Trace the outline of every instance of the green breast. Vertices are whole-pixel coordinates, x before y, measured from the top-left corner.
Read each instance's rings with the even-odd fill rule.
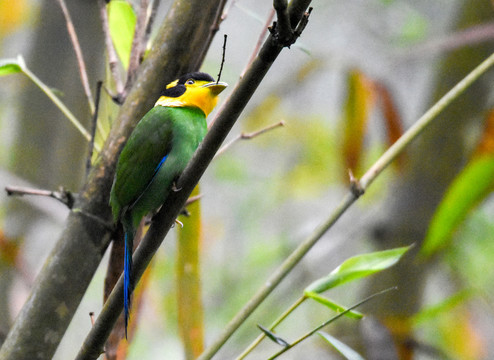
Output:
[[[147,113],[137,125],[123,149],[118,162],[114,182],[112,188],[110,201],[115,219],[119,219],[124,208],[131,207],[134,219],[139,218],[162,205],[168,193],[173,182],[182,172],[206,133],[207,127],[205,116],[199,109],[191,108],[177,108],[156,106]],[[158,169],[160,163],[165,156],[167,156],[162,166]]]

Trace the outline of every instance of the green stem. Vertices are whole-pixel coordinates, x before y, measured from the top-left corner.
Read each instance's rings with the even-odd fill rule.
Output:
[[[280,355],[289,350],[311,336],[324,327],[335,321],[345,315],[349,312],[353,310],[374,298],[392,290],[396,290],[396,286],[392,288],[388,288],[377,293],[373,294],[342,312],[332,318],[321,324],[312,330],[302,336],[289,345],[285,347],[277,353],[267,359],[272,360],[276,358]]]
[[[43,83],[37,76],[28,69],[22,57],[18,57],[18,62],[21,68],[23,73],[41,89],[52,101],[69,120],[76,128],[86,139],[86,140],[90,142],[91,136],[89,133],[79,121],[63,103],[53,92],[50,88]],[[101,147],[95,143],[95,149],[99,152],[101,151]]]
[[[292,312],[308,298],[304,295],[298,299],[281,315],[270,325],[268,329],[272,331]],[[241,360],[245,358],[266,336],[264,333],[261,333],[235,360]]]

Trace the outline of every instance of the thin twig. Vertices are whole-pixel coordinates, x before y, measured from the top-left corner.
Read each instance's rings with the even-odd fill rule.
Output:
[[[90,134],[91,138],[89,142],[89,148],[88,155],[86,163],[86,177],[87,177],[91,168],[95,141],[96,131],[97,125],[98,123],[99,105],[101,94],[101,90],[103,82],[98,80],[96,90],[96,95],[94,107],[94,112],[92,117],[92,121],[90,130]]]
[[[50,197],[62,203],[70,209],[72,209],[75,200],[74,196],[71,192],[61,188],[57,191],[44,190],[24,187],[14,186],[6,186],[5,190],[8,196],[19,196],[30,195],[39,196]]]
[[[443,52],[450,51],[467,46],[472,46],[484,42],[494,40],[494,25],[493,21],[488,23],[472,26],[463,30],[454,32],[443,37],[429,40],[419,44],[410,46],[405,49],[400,51],[397,55],[398,59],[422,58]]]
[[[293,43],[298,39],[304,30],[308,23],[310,15],[313,9],[312,7],[309,7],[307,11],[301,19],[299,23],[293,33],[292,42]],[[286,46],[290,47],[290,44]]]
[[[68,32],[75,52],[78,64],[81,81],[84,89],[85,94],[87,98],[91,114],[93,116],[95,109],[87,74],[86,66],[75,29],[69,12],[67,8],[64,0],[57,0],[61,8],[65,18]]]
[[[106,4],[105,0],[98,0],[98,4],[100,9],[100,14],[107,52],[110,71],[112,75],[114,83],[116,88],[117,94],[113,94],[112,97],[117,103],[122,104],[125,97],[124,88],[118,69],[118,57],[112,41],[109,27],[109,23]]]
[[[59,109],[86,139],[89,142],[91,137],[89,133],[70,110],[66,106],[55,94],[50,87],[45,84],[33,73],[27,67],[22,57],[18,56],[17,60],[21,68],[22,72],[42,90]],[[95,150],[99,151],[102,149],[98,146],[95,146]]]
[[[285,347],[277,353],[269,358],[267,360],[272,360],[276,358],[308,338],[324,327],[342,317],[351,311],[376,297],[393,290],[398,289],[395,287],[391,287],[369,296],[363,300],[355,304],[339,314],[324,322],[312,330],[302,336],[292,343]]]
[[[95,315],[94,312],[90,312],[89,314],[91,325],[94,326],[95,319]]]
[[[142,59],[145,47],[145,42],[146,26],[147,16],[149,4],[149,0],[141,0],[137,19],[135,27],[130,56],[128,68],[127,73],[127,78],[125,88],[125,92],[127,93],[132,85],[134,81],[136,73]]]
[[[244,76],[245,72],[250,66],[250,65],[256,57],[268,33],[268,29],[274,17],[275,13],[275,12],[274,8],[271,8],[267,18],[264,25],[263,26],[261,33],[258,38],[257,42],[253,50],[245,68],[242,72],[240,76],[241,79]]]
[[[216,83],[218,84],[220,80],[224,64],[225,60],[226,47],[227,39],[227,34],[224,34],[224,40],[222,50],[222,58],[219,72],[217,77],[217,81]]]
[[[281,315],[270,325],[268,329],[272,331],[292,312],[308,298],[305,295],[300,297]],[[263,332],[234,360],[241,360],[245,358],[267,335]]]
[[[201,194],[200,194],[193,196],[189,197],[185,204],[185,206],[189,206],[189,205],[194,203],[195,202],[196,202],[202,198],[204,196]]]
[[[240,134],[222,147],[216,154],[215,157],[217,157],[223,153],[229,148],[236,142],[240,140],[246,140],[254,138],[278,127],[281,127],[285,125],[285,121],[280,121],[276,123],[275,123],[257,131],[249,133],[242,133]]]
[[[160,0],[154,0],[153,2],[152,0],[151,11],[149,12],[149,16],[146,22],[146,30],[144,36],[143,42],[146,47],[148,42],[149,41],[152,30],[153,25],[156,17],[157,10],[159,6],[160,2]],[[147,48],[142,49],[145,51],[146,49]]]
[[[220,18],[221,22],[225,20],[228,16],[229,12],[234,5],[235,5],[236,1],[237,0],[231,0],[229,6],[227,8],[226,7],[222,13]]]

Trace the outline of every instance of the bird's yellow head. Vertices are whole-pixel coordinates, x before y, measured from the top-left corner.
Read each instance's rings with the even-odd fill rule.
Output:
[[[156,106],[179,107],[195,107],[201,109],[207,117],[217,103],[217,96],[227,87],[226,83],[220,82],[216,83],[214,79],[208,74],[200,72],[194,72],[183,75],[178,79],[168,84],[155,105]]]

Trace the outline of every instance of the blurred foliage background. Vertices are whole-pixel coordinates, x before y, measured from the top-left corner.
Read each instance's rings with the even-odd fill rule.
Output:
[[[241,140],[217,157],[201,181],[200,230],[200,266],[206,342],[212,339],[294,247],[328,216],[348,187],[348,168],[357,177],[429,107],[492,52],[494,35],[493,4],[487,0],[356,0],[340,1],[314,0],[309,26],[291,50],[283,52],[231,134],[231,138],[284,121],[284,125],[250,140]],[[256,324],[268,325],[313,282],[352,255],[415,243],[414,252],[394,268],[355,285],[346,285],[330,294],[340,303],[349,305],[370,294],[394,285],[399,289],[366,305],[362,311],[369,316],[360,321],[345,318],[326,330],[372,359],[486,359],[494,357],[494,294],[490,286],[494,278],[494,205],[491,197],[493,157],[492,73],[487,74],[441,115],[440,119],[396,162],[346,214],[223,349],[219,358],[234,358],[258,333]],[[61,186],[76,192],[84,179],[87,143],[42,92],[20,74],[0,78],[0,184],[55,189]],[[29,68],[47,84],[56,89],[65,103],[84,124],[89,125],[89,112],[80,82],[76,61],[60,8],[53,0],[26,0],[0,3],[0,58],[12,58],[22,53]],[[6,334],[59,233],[68,210],[53,200],[37,197],[7,198],[3,191],[0,202],[0,334]],[[146,281],[136,336],[129,350],[129,359],[184,358],[178,323],[175,274],[177,245],[171,235],[156,257]],[[223,80],[233,86],[246,65],[273,5],[267,0],[238,0],[227,4],[227,14],[218,34],[229,34]],[[91,84],[106,79],[103,41],[97,8],[93,2],[74,0],[67,2],[82,46]],[[90,325],[87,313],[100,310],[106,264],[101,265],[55,357],[61,359],[73,358]],[[291,339],[328,317],[328,310],[313,304],[306,304],[276,331]],[[285,355],[286,359],[341,358],[321,340],[313,338]],[[222,36],[216,36],[202,69],[216,76],[221,60]],[[276,350],[276,344],[264,343],[251,358],[265,358]],[[171,2],[162,0],[157,18],[163,18]],[[100,121],[112,120],[111,103]]]

